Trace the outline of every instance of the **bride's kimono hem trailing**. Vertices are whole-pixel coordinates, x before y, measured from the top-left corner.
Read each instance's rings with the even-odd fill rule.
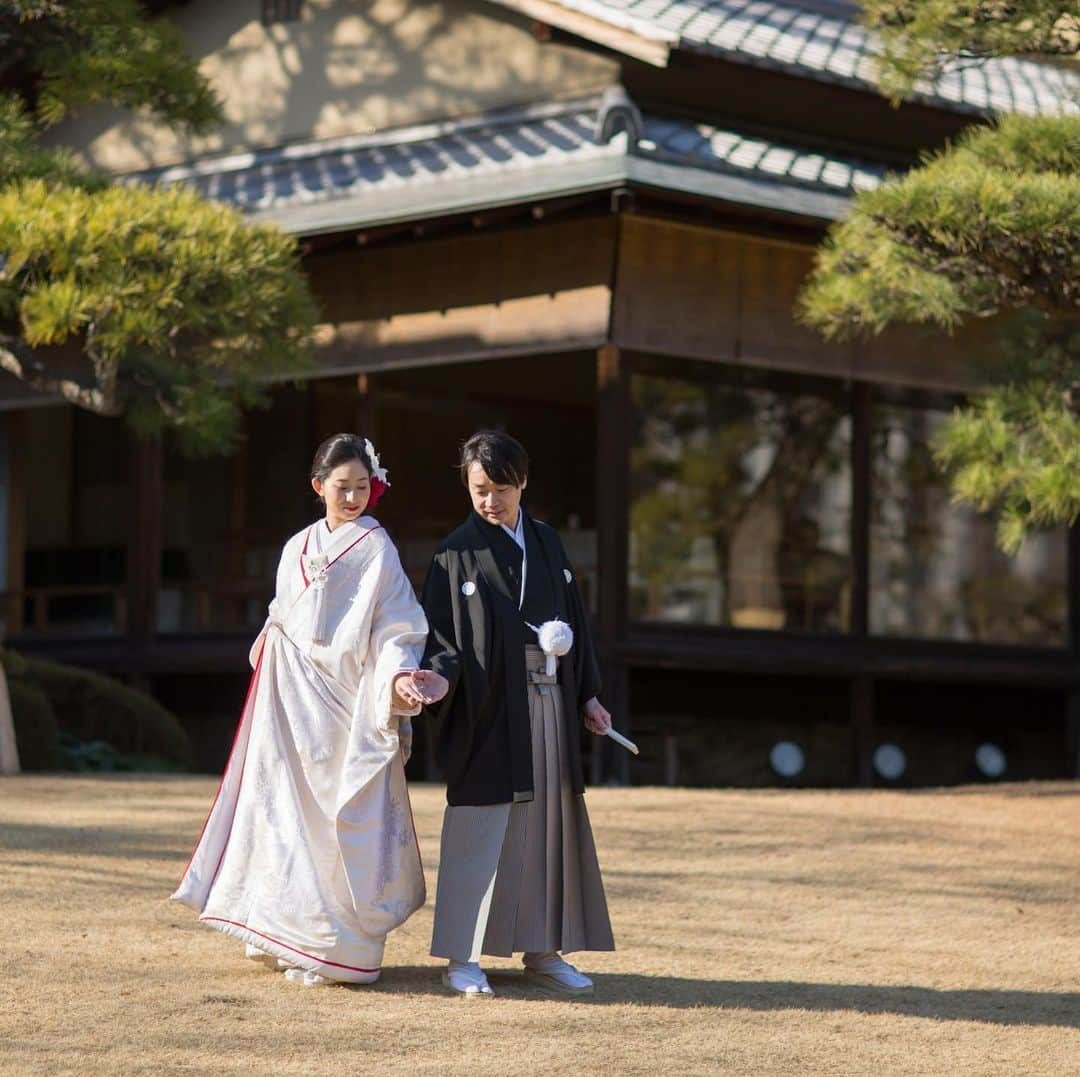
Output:
[[[373,518],[365,517],[330,531],[322,520],[291,538],[283,550],[268,619],[251,650],[253,675],[226,770],[200,839],[173,898],[195,908],[203,923],[300,967],[342,981],[369,979],[381,966],[386,935],[425,902],[424,878],[403,769],[411,747],[411,713],[393,706],[393,679],[399,671],[417,669],[428,626],[392,543]]]

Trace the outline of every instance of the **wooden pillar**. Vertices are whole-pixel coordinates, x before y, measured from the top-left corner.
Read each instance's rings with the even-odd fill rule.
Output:
[[[1080,520],[1069,529],[1067,540],[1067,621],[1069,646],[1074,657],[1080,659]]]
[[[850,684],[850,773],[852,783],[859,787],[871,787],[874,783],[872,758],[874,742],[874,685],[871,677],[859,675]]]
[[[132,436],[130,446],[128,488],[129,492],[130,520],[127,554],[127,581],[128,634],[134,657],[155,634],[163,536],[163,455],[160,440],[143,440]]]
[[[15,593],[23,592],[25,584],[25,570],[27,535],[26,500],[26,427],[24,414],[13,410],[6,415],[8,469],[7,484],[7,509],[6,590]],[[5,614],[5,636],[10,638],[22,632],[26,601],[19,595],[8,602]]]
[[[239,578],[246,575],[246,556],[249,539],[247,532],[248,510],[248,499],[249,452],[246,430],[242,428],[242,435],[236,450],[228,461],[229,534],[228,545],[227,570],[232,577]],[[241,423],[246,428],[245,417],[241,417]]]
[[[377,447],[378,443],[375,429],[374,392],[373,375],[361,372],[357,377],[356,385],[357,391],[355,429],[363,436],[370,438]]]
[[[868,384],[856,382],[852,391],[851,463],[852,481],[851,550],[851,571],[852,587],[850,632],[857,637],[867,637],[869,630],[871,486],[872,480],[871,437],[871,389]]]
[[[608,343],[599,349],[597,355],[597,435],[596,502],[598,548],[598,641],[604,683],[602,701],[612,715],[616,729],[630,736],[628,668],[618,652],[618,644],[625,636],[627,624],[628,510],[630,418],[629,373],[625,357],[617,346]],[[618,782],[629,783],[629,756],[605,738],[597,747],[592,775],[593,782],[601,781],[606,770]]]

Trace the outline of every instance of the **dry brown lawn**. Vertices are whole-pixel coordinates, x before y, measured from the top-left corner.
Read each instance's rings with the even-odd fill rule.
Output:
[[[620,950],[580,958],[597,982],[596,998],[574,1003],[537,997],[519,984],[513,961],[491,960],[496,1000],[472,1003],[445,994],[428,950],[430,903],[390,939],[382,982],[371,988],[304,989],[243,959],[236,942],[198,925],[192,912],[165,900],[200,829],[216,783],[206,778],[95,778],[43,776],[0,780],[0,929],[5,960],[0,978],[0,1072],[16,1074],[623,1074],[1080,1075],[1080,785],[1064,783],[915,793],[597,789],[588,794]],[[432,894],[443,791],[424,785],[413,790],[415,811]]]

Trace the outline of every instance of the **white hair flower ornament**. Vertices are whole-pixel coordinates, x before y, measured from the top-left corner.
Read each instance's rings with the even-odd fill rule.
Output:
[[[381,499],[386,490],[391,485],[388,478],[388,470],[380,465],[380,461],[373,444],[370,439],[364,438],[364,446],[371,468],[371,493],[367,507],[374,508]]]

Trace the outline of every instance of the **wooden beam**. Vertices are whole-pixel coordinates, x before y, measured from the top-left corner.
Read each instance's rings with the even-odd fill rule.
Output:
[[[597,441],[596,492],[598,544],[598,639],[604,684],[603,702],[613,716],[615,728],[630,736],[628,667],[618,652],[618,643],[625,636],[627,623],[628,495],[630,395],[628,362],[618,346],[606,344],[597,351]],[[629,782],[629,760],[623,749],[615,749],[612,772],[617,781]],[[611,746],[606,740],[596,747],[600,759],[611,757]],[[593,781],[600,779],[601,762],[593,770]]]
[[[347,373],[367,373],[387,369],[406,369],[454,362],[509,357],[515,355],[578,350],[595,347],[606,339],[610,308],[610,289],[605,285],[593,285],[547,294],[511,298],[499,302],[319,325],[315,333],[318,369],[315,376],[334,376]]]
[[[922,640],[901,640],[887,637],[862,639],[791,632],[751,631],[733,628],[691,629],[633,625],[618,643],[619,654],[628,665],[641,668],[850,678],[863,675],[876,678],[964,683],[1040,685],[1080,690],[1080,667],[1071,654],[1063,649],[1041,649]]]
[[[672,45],[677,43],[679,35],[656,27],[645,21],[621,14],[624,27],[549,0],[496,0],[504,7],[512,9],[540,22],[657,67],[667,67]]]

